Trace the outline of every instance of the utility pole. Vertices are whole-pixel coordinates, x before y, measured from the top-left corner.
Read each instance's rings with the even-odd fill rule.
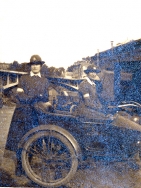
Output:
[[[115,41],[111,41],[111,44],[112,54],[113,56],[113,42]]]
[[[99,67],[99,49],[97,49],[97,67]]]

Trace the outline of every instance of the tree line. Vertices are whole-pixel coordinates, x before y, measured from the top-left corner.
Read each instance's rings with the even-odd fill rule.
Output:
[[[65,69],[62,67],[57,68],[52,66],[50,67],[49,67],[45,64],[44,64],[41,69],[42,76],[43,75],[47,77],[64,77],[65,75]],[[0,63],[0,69],[4,69],[16,71],[25,72],[29,72],[30,70],[30,66],[28,66],[26,62],[24,63],[18,63],[18,61],[14,61],[13,63],[8,64],[4,63]]]

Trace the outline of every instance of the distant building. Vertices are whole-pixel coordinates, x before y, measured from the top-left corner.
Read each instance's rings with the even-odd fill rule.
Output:
[[[65,78],[72,78],[73,76],[73,72],[67,72],[66,70],[65,74]]]
[[[137,39],[139,40],[130,41],[126,43],[120,44],[114,47],[113,45],[111,49],[109,49],[98,53],[91,57],[92,61],[99,64],[99,68],[103,71],[101,73],[101,78],[103,86],[103,97],[108,101],[114,100],[115,98],[119,100],[132,100],[140,102],[141,100],[141,93],[140,89],[141,83],[141,76],[140,72],[141,68],[141,39]]]
[[[106,69],[113,70],[114,68],[115,62],[119,62],[121,63],[126,62],[141,61],[141,39],[137,39],[139,40],[132,40],[126,43],[118,43],[118,45],[110,49],[97,53],[93,56],[91,58],[93,63],[97,64],[97,61],[99,61],[99,65],[101,69]]]
[[[4,70],[8,70],[10,68],[10,64],[8,63],[0,63],[0,69]]]
[[[84,58],[80,61],[78,61],[73,64],[75,65],[72,65],[71,69],[73,70],[70,72],[66,72],[65,77],[68,78],[79,79],[83,78],[84,74],[84,70],[91,64],[91,60],[89,58],[89,60]]]

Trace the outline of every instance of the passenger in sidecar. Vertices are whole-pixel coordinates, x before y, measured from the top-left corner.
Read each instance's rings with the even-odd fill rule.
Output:
[[[75,107],[70,110],[72,110],[72,114],[76,115],[80,115],[85,117],[89,119],[99,119],[108,118],[105,116],[110,116],[108,113],[108,112],[104,106],[103,102],[101,101],[105,100],[101,98],[102,86],[102,84],[98,75],[98,73],[102,72],[96,67],[91,65],[90,66],[89,65],[85,71],[84,69],[85,75],[84,80],[79,84],[78,93],[79,91],[80,100],[77,108],[75,105]]]

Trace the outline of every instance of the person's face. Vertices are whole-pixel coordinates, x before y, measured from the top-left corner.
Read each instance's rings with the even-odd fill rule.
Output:
[[[31,70],[34,74],[38,74],[39,73],[41,69],[41,65],[39,64],[32,64],[31,66]]]
[[[90,72],[88,75],[89,78],[92,79],[96,78],[97,74],[94,72]]]

